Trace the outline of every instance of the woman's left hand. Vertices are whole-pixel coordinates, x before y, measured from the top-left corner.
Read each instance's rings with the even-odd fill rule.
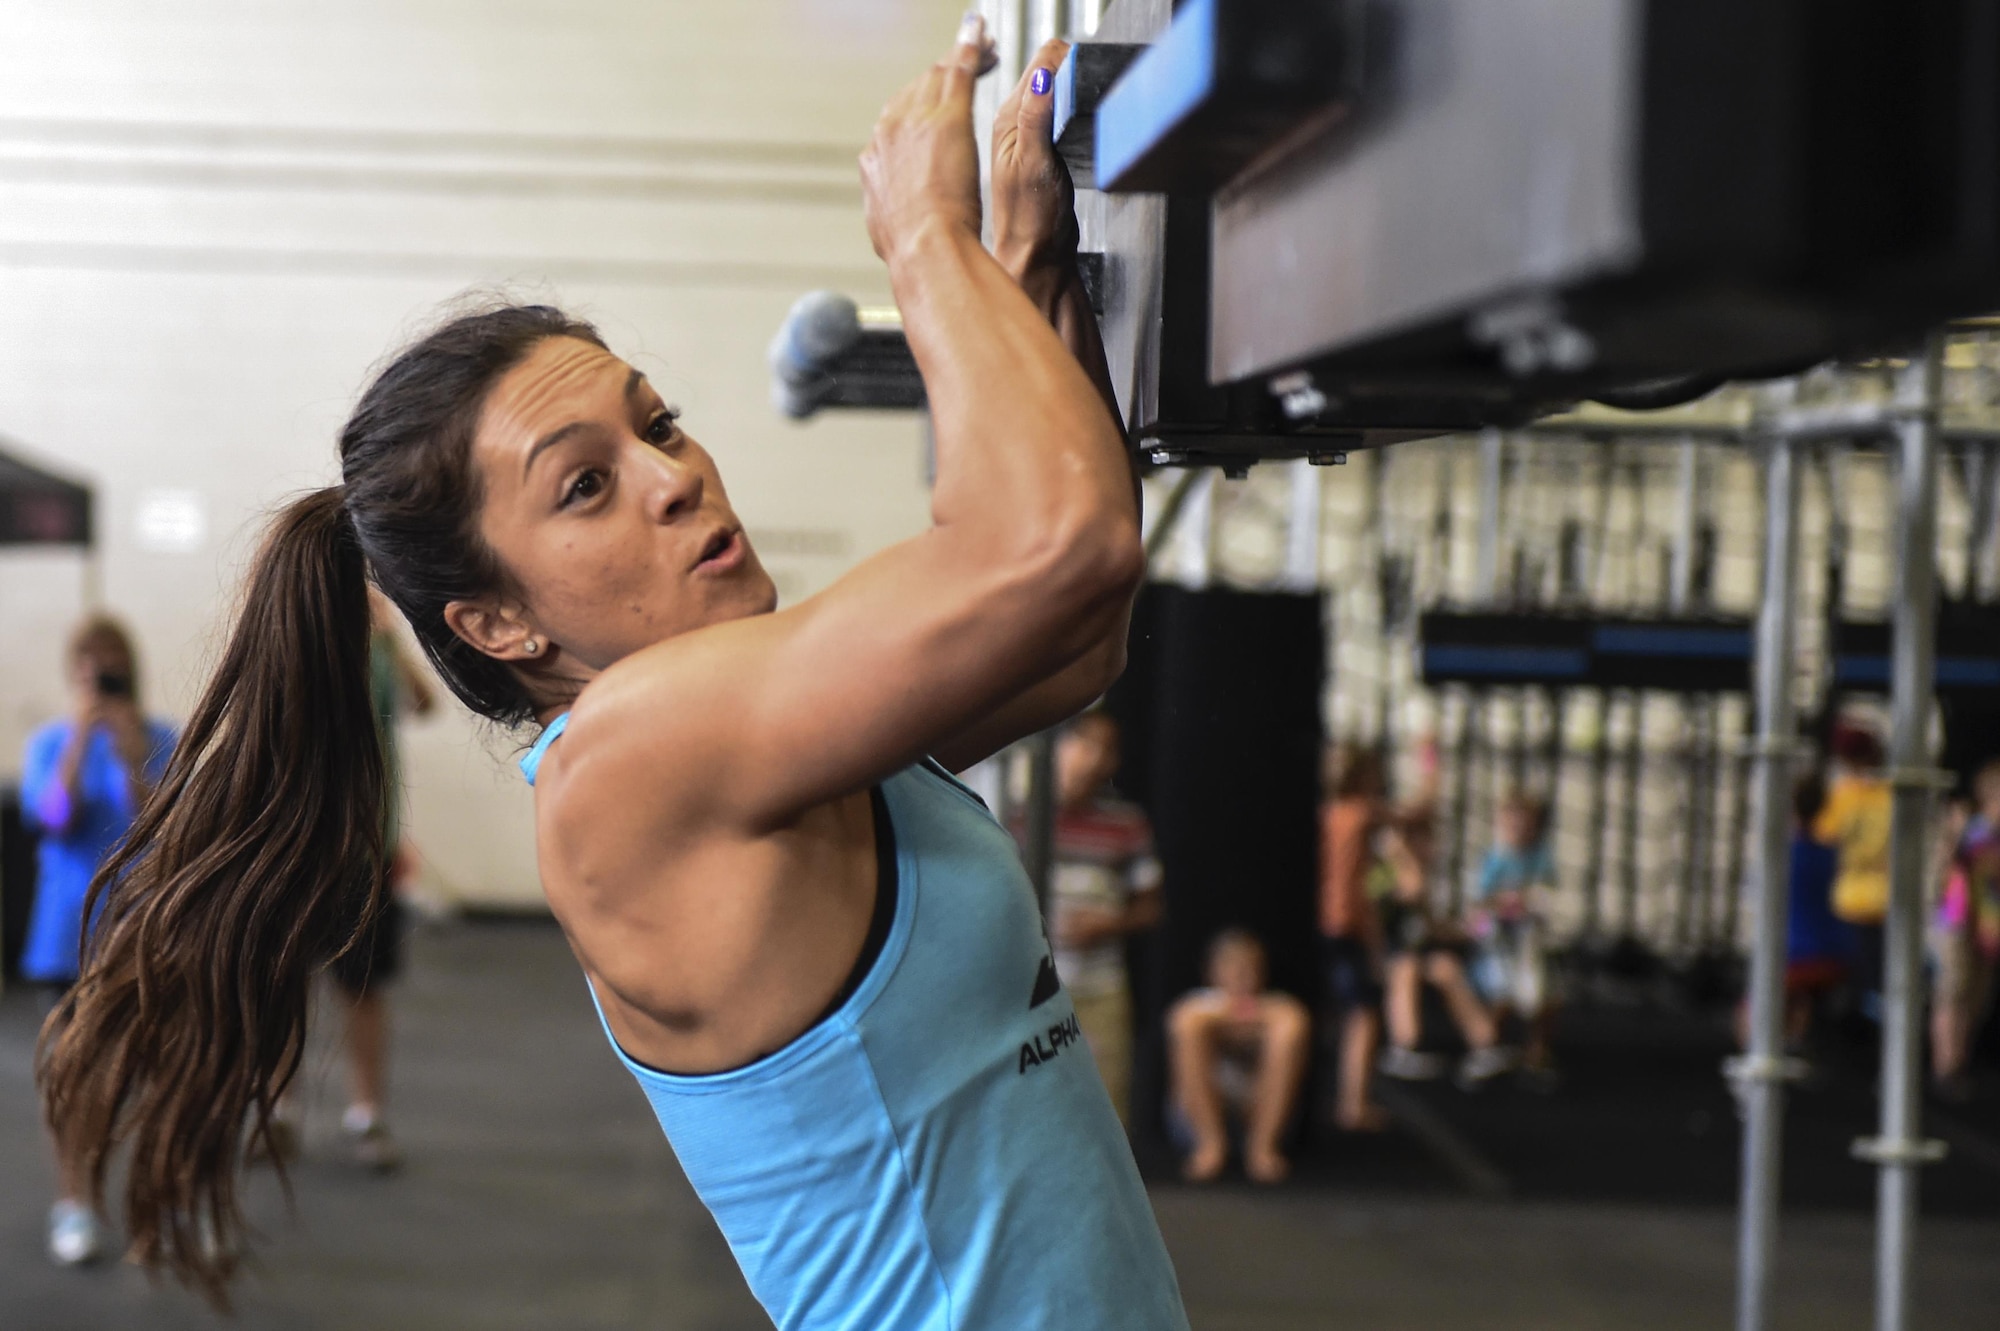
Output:
[[[994,256],[1019,281],[1043,271],[1064,272],[1073,261],[1079,240],[1074,207],[1074,190],[1068,168],[1053,146],[1054,77],[1069,49],[1067,42],[1052,39],[1037,51],[1018,85],[996,111],[991,144],[991,205]]]

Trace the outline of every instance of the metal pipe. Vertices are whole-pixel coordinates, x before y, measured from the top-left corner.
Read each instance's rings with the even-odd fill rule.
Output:
[[[1724,863],[1721,881],[1724,900],[1722,910],[1722,946],[1731,953],[1738,950],[1741,927],[1741,897],[1746,853],[1748,797],[1750,778],[1749,763],[1744,754],[1744,746],[1740,741],[1729,746],[1730,793],[1725,803]]]
[[[1582,936],[1593,949],[1601,946],[1604,940],[1602,899],[1603,895],[1606,793],[1610,775],[1610,745],[1609,734],[1612,700],[1608,690],[1598,689],[1593,717],[1594,733],[1590,756],[1588,813],[1582,822],[1586,837],[1586,858],[1582,881],[1585,893],[1583,904]]]
[[[1453,829],[1446,880],[1446,909],[1452,919],[1457,917],[1463,904],[1466,877],[1470,859],[1468,847],[1471,836],[1472,769],[1478,747],[1478,728],[1482,721],[1480,693],[1468,687],[1461,689],[1460,721],[1452,768],[1451,825]]]
[[[1899,458],[1891,690],[1890,778],[1892,789],[1890,895],[1886,923],[1879,1138],[1857,1148],[1878,1165],[1876,1326],[1879,1331],[1902,1331],[1908,1317],[1919,1169],[1933,1152],[1919,1137],[1924,896],[1935,776],[1929,769],[1927,749],[1935,682],[1937,423],[1942,338],[1934,338],[1901,375],[1897,393]]]
[[[1055,787],[1054,734],[1052,730],[1036,734],[1025,742],[1029,766],[1029,778],[1023,824],[1023,861],[1043,915],[1047,915],[1054,857],[1056,791]]]
[[[1148,565],[1175,533],[1177,522],[1195,482],[1201,473],[1195,470],[1184,470],[1175,477],[1157,509],[1142,515],[1142,538],[1145,555]]]
[[[1505,442],[1503,434],[1496,428],[1489,428],[1481,432],[1479,443],[1480,472],[1477,541],[1476,597],[1482,605],[1490,606],[1495,601],[1499,575],[1501,508],[1504,486]]]
[[[1700,504],[1700,446],[1691,435],[1681,441],[1678,451],[1678,501],[1669,575],[1668,604],[1669,612],[1676,616],[1688,613],[1692,592],[1695,548]]]
[[[1758,736],[1752,747],[1757,845],[1754,885],[1756,925],[1752,946],[1748,1054],[1729,1066],[1745,1107],[1739,1212],[1737,1331],[1761,1331],[1767,1322],[1778,1223],[1783,1101],[1784,976],[1790,829],[1789,777],[1796,736],[1793,689],[1794,619],[1799,481],[1793,445],[1781,435],[1773,435],[1765,456],[1766,513],[1761,598],[1754,662]]]
[[[1634,940],[1638,937],[1638,918],[1640,831],[1639,807],[1645,768],[1644,733],[1644,694],[1636,690],[1626,692],[1629,728],[1626,738],[1623,799],[1620,810],[1620,854],[1615,936],[1619,941]]]

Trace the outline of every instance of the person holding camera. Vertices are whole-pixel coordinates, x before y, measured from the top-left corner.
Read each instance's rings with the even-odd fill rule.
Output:
[[[77,977],[90,885],[101,863],[128,831],[135,815],[163,773],[176,736],[171,725],[143,714],[138,695],[135,654],[127,630],[110,616],[92,616],[72,633],[65,656],[72,704],[69,715],[50,721],[31,735],[24,756],[21,801],[24,818],[39,834],[36,888],[21,960],[23,978],[44,988],[52,1008]],[[101,1226],[85,1198],[83,1181],[57,1151],[57,1197],[48,1222],[51,1259],[65,1266],[87,1263],[103,1253]]]

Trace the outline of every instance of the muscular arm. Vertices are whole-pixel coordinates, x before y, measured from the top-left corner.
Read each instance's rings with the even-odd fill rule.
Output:
[[[995,255],[1053,327],[1093,383],[1115,429],[1123,435],[1122,418],[1097,324],[1078,268],[1074,194],[1065,165],[1053,149],[1050,97],[1032,95],[1027,82],[1037,66],[1054,73],[1068,48],[1058,40],[1045,45],[1030,63],[1021,83],[995,113],[994,164]],[[961,771],[1017,740],[1065,720],[1098,698],[1124,670],[1132,605],[1128,598],[1104,616],[1099,640],[1078,659],[941,744],[935,756],[950,770]],[[1140,488],[1128,454],[1128,470],[1136,510]]]
[[[1129,597],[1106,609],[1096,643],[1065,668],[1039,682],[938,746],[936,758],[951,771],[962,771],[1019,739],[1067,720],[1103,694],[1124,670],[1133,600]],[[1098,390],[1116,427],[1118,411],[1097,323],[1072,257],[1063,267],[1023,274],[1023,289],[1044,313]],[[1128,451],[1127,467],[1137,512],[1139,490],[1136,472],[1130,466]]]

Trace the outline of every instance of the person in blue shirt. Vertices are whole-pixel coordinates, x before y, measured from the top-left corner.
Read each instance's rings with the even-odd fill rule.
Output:
[[[1537,893],[1554,887],[1557,874],[1546,841],[1546,805],[1533,796],[1516,791],[1501,802],[1496,819],[1496,841],[1482,860],[1469,913],[1470,931],[1477,945],[1472,977],[1498,1018],[1511,1014],[1527,1027],[1527,1040],[1522,1062],[1530,1074],[1546,1077],[1553,1069],[1551,1033],[1553,1011],[1548,990],[1545,923],[1537,905]]]
[[[872,555],[823,591],[783,608],[711,456],[647,380],[589,325],[544,305],[463,312],[390,361],[363,392],[340,437],[341,480],[280,510],[250,570],[241,613],[162,784],[107,873],[121,872],[41,1082],[98,1188],[117,1147],[130,1144],[123,1199],[135,1257],[223,1298],[239,1261],[241,1145],[267,1136],[275,1098],[298,1071],[313,974],[355,943],[347,894],[383,901],[387,775],[368,685],[368,585],[394,601],[452,692],[478,715],[541,733],[527,754],[540,881],[610,1043],[636,1082],[757,1297],[780,1331],[1187,1331],[1173,1266],[1010,835],[951,773],[1081,712],[1119,676],[1144,563],[1135,472],[1078,262],[1074,194],[1053,140],[1053,78],[1067,48],[1048,43],[995,116],[987,210],[973,121],[974,84],[991,56],[975,14],[954,47],[888,103],[860,163],[865,215],[925,383],[937,458],[929,527]]]
[[[98,615],[87,620],[73,632],[65,657],[72,711],[33,732],[25,749],[21,794],[23,816],[39,835],[36,887],[20,964],[24,978],[47,989],[53,1004],[77,977],[89,885],[102,862],[131,825],[136,810],[161,777],[173,744],[173,730],[165,722],[145,717],[140,707],[135,654],[128,634],[116,620]],[[102,1253],[100,1226],[64,1153],[57,1150],[58,1196],[50,1215],[49,1248],[53,1259],[66,1266],[88,1262]]]

